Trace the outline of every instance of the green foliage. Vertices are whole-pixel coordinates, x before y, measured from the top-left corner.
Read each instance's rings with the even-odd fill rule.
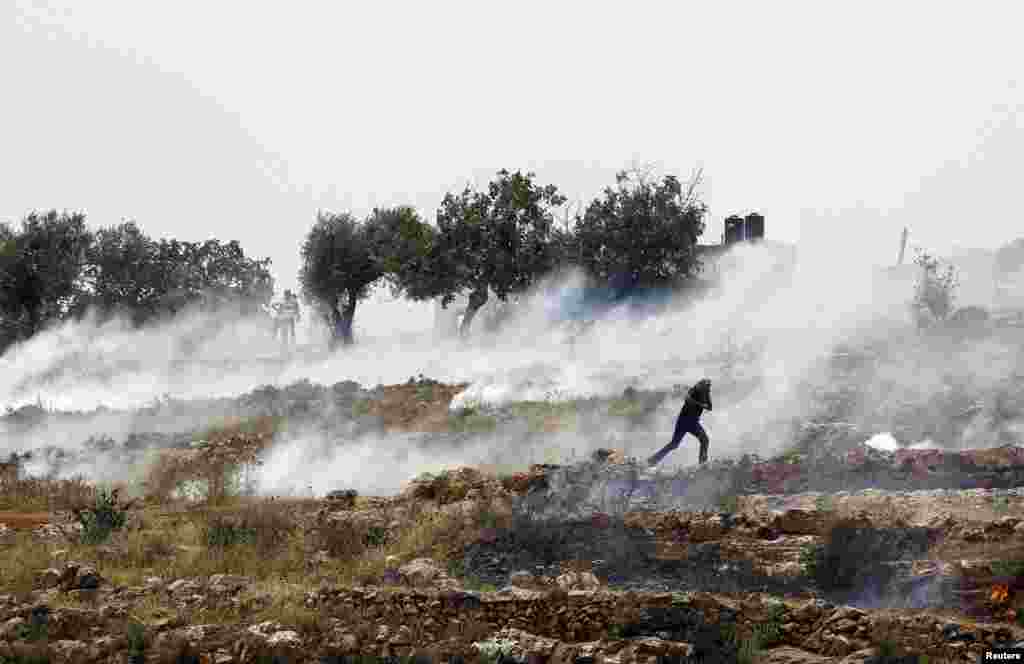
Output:
[[[129,656],[139,656],[144,654],[145,650],[145,630],[142,624],[133,621],[128,624],[126,631],[126,636],[128,644],[128,652]]]
[[[240,545],[251,545],[256,543],[258,533],[255,527],[226,520],[215,519],[204,529],[203,536],[205,544],[208,548],[228,548]]]
[[[756,664],[762,651],[762,646],[757,632],[749,638],[743,640],[738,643],[737,656],[737,664]]]
[[[1005,514],[1009,508],[1009,500],[1008,496],[994,496],[992,500],[992,509],[998,514]]]
[[[815,500],[815,507],[817,511],[825,513],[830,513],[834,511],[835,507],[835,502],[833,496],[826,494],[820,494]]]
[[[456,432],[488,432],[497,429],[497,419],[493,415],[482,412],[477,408],[472,406],[461,409],[458,413],[449,415],[449,430]]]
[[[247,257],[237,241],[226,243],[213,239],[202,242],[185,242],[173,239],[152,240],[131,221],[118,226],[100,229],[90,250],[87,272],[92,292],[79,301],[78,308],[94,307],[104,314],[126,312],[136,324],[177,313],[188,306],[197,305],[206,310],[217,310],[231,303],[239,303],[241,313],[253,313],[259,304],[265,304],[272,296],[273,282],[269,272],[270,259],[255,260]]]
[[[491,291],[503,302],[512,294],[525,292],[540,276],[555,268],[558,258],[551,242],[554,219],[552,210],[566,202],[553,185],[542,187],[534,182],[534,174],[502,170],[483,192],[468,187],[459,194],[446,194],[437,213],[437,231],[417,270],[405,273],[402,282],[407,292],[416,297],[441,297],[443,306],[449,305],[459,293],[469,292],[469,306],[460,331],[466,334],[477,310],[485,304]]]
[[[818,562],[823,557],[824,551],[824,545],[819,545],[807,544],[802,546],[799,555],[799,563],[804,574],[809,577],[814,578],[818,576]]]
[[[98,544],[107,540],[112,532],[123,528],[127,518],[127,514],[123,506],[119,505],[117,488],[111,491],[101,488],[97,492],[95,503],[91,509],[76,511],[75,515],[82,527],[81,537],[83,542],[87,544]]]
[[[530,431],[538,431],[542,430],[546,422],[553,419],[560,420],[574,417],[579,412],[579,403],[575,401],[558,402],[554,401],[526,401],[513,403],[508,411],[513,417],[527,419],[527,425]]]
[[[0,226],[0,317],[3,323],[3,337],[0,342],[4,346],[13,341],[26,339],[37,332],[46,324],[64,316],[72,306],[81,278],[92,236],[85,226],[85,215],[81,213],[61,213],[52,211],[42,214],[33,212],[23,219],[20,230],[16,231],[5,224]]]
[[[739,496],[734,492],[730,491],[726,491],[719,494],[716,501],[716,505],[720,512],[730,514],[734,514],[739,512]]]
[[[367,399],[357,399],[352,404],[352,418],[358,418],[368,415],[370,412],[371,404],[371,400]]]
[[[387,541],[387,529],[379,526],[370,526],[366,534],[366,545],[369,547],[378,548],[384,546]]]
[[[780,642],[783,637],[782,627],[785,614],[785,606],[780,602],[772,602],[768,611],[768,615],[766,621],[762,625],[758,626],[760,643],[766,646],[770,646]]]
[[[443,271],[444,263],[433,254],[437,235],[434,228],[422,220],[414,208],[407,206],[374,210],[367,223],[374,238],[373,243],[380,258],[385,279],[395,296],[403,295],[411,299],[419,300],[432,298],[445,291],[448,277]]]
[[[496,664],[509,663],[520,660],[512,658],[517,644],[513,641],[493,638],[486,641],[473,643],[473,647],[479,652],[481,664]]]
[[[35,642],[45,640],[48,635],[48,622],[31,620],[18,625],[15,634],[18,639],[31,642]]]
[[[230,303],[239,305],[241,313],[250,313],[271,295],[273,285],[269,270],[270,259],[248,259],[237,241],[226,243],[213,239],[202,242],[184,242],[172,239],[152,240],[133,221],[91,232],[86,228],[84,213],[29,213],[19,231],[0,224],[0,320],[3,343],[29,337],[51,322],[95,310],[103,317],[121,312],[138,325],[160,316],[171,315],[192,304],[214,310]]]
[[[609,404],[608,409],[608,415],[616,417],[639,417],[645,413],[644,405],[639,401],[632,399],[621,399],[613,399]]]
[[[1001,577],[1015,577],[1024,576],[1024,560],[997,560],[991,562],[991,567],[993,575]]]
[[[623,280],[622,286],[644,287],[678,283],[693,275],[698,268],[695,246],[704,229],[704,218],[708,209],[696,193],[702,177],[698,174],[685,188],[675,176],[666,176],[658,183],[649,182],[645,175],[634,171],[622,171],[616,177],[616,188],[606,188],[602,198],[595,199],[576,222],[575,233],[576,252],[582,267],[593,277],[604,283]]]

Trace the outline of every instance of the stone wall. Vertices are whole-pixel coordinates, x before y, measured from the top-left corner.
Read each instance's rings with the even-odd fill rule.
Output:
[[[571,662],[580,655],[614,657],[614,661],[633,661],[639,647],[653,656],[689,653],[696,629],[703,625],[733,626],[738,637],[744,638],[773,618],[780,632],[775,647],[788,646],[824,656],[841,657],[872,648],[872,640],[880,633],[920,654],[946,658],[962,654],[966,661],[993,644],[1018,638],[1010,628],[955,624],[924,611],[913,615],[871,614],[854,608],[833,606],[814,600],[772,602],[768,596],[754,594],[733,598],[700,593],[621,593],[605,591],[542,592],[516,588],[486,594],[408,589],[359,588],[355,589],[325,589],[309,595],[306,602],[351,626],[345,641],[365,653],[408,655],[417,643],[449,643],[454,653],[472,637],[470,625],[476,625],[493,634],[507,628],[525,643],[525,649],[552,662]],[[612,640],[616,626],[635,638]],[[358,638],[371,625],[376,631],[372,640]]]

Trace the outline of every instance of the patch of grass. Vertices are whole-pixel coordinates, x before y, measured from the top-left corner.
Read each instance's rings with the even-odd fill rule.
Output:
[[[19,532],[14,535],[13,541],[3,547],[3,554],[0,558],[0,586],[5,592],[23,596],[32,591],[36,573],[40,570],[53,566],[49,548],[46,543],[38,541],[28,533]]]
[[[133,621],[127,625],[126,632],[126,636],[128,647],[128,657],[144,657],[146,649],[145,631],[145,627],[140,623]]]
[[[737,641],[737,651],[736,660],[738,664],[756,664],[759,660],[763,650],[759,628],[755,628],[754,634],[748,638]]]
[[[468,407],[456,413],[449,413],[448,420],[449,430],[453,432],[466,433],[472,432],[477,433],[489,432],[494,431],[497,427],[497,418],[490,414],[482,412],[474,407]]]
[[[463,586],[468,590],[483,593],[490,593],[495,592],[499,589],[494,585],[487,582],[483,582],[473,578],[463,578]]]
[[[45,641],[48,637],[48,624],[44,621],[30,619],[28,622],[18,625],[16,632],[16,639],[32,642]]]
[[[739,496],[732,491],[720,493],[716,500],[716,506],[720,512],[730,514],[735,514],[739,512]]]
[[[820,494],[815,500],[815,509],[820,512],[825,513],[834,513],[836,510],[834,497],[828,494]]]
[[[0,664],[51,664],[51,658],[45,654],[28,654],[26,655],[19,654],[8,657],[0,654]]]
[[[353,419],[358,419],[369,415],[371,410],[372,400],[368,399],[357,399],[352,402],[351,412]]]
[[[785,612],[785,606],[780,602],[773,602],[769,608],[767,618],[763,624],[758,627],[761,629],[760,636],[761,643],[766,646],[771,646],[781,641],[783,636],[782,632],[782,628]]]
[[[480,662],[483,664],[497,664],[517,662],[522,661],[518,659],[513,659],[513,653],[517,644],[513,641],[492,638],[485,641],[473,643],[473,647],[480,655]]]
[[[201,526],[201,536],[203,544],[210,549],[223,549],[240,545],[252,545],[262,553],[272,553],[281,549],[298,528],[290,509],[266,501],[247,506],[235,513],[223,513],[207,512],[203,514],[204,520]]]
[[[512,405],[509,410],[510,414],[519,419],[525,419],[530,432],[547,432],[566,429],[575,429],[579,412],[579,404],[576,400],[562,401],[547,400],[545,401],[530,401],[518,402]]]
[[[812,578],[816,577],[818,573],[818,561],[823,557],[824,551],[824,545],[805,544],[801,549],[799,555],[799,563],[802,570],[805,575]]]
[[[619,398],[611,401],[608,406],[607,415],[615,417],[624,417],[631,418],[643,416],[646,411],[644,404],[638,400]]]
[[[1024,560],[999,560],[991,562],[991,567],[993,575],[998,576],[1005,576],[1009,577],[1024,576]]]

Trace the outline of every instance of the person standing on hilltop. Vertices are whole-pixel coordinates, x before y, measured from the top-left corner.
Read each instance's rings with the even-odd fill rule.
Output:
[[[291,346],[295,344],[295,336],[296,322],[301,313],[297,298],[291,290],[286,290],[284,294],[284,300],[274,306],[276,317],[276,326],[280,333],[283,345],[288,346],[290,341]]]
[[[694,435],[700,443],[699,454],[699,462],[702,466],[707,463],[709,439],[699,420],[704,410],[712,411],[711,393],[711,380],[703,378],[690,388],[686,395],[684,403],[677,418],[673,435],[671,441],[664,447],[647,460],[649,466],[657,465],[662,459],[679,446],[680,442],[687,432]]]

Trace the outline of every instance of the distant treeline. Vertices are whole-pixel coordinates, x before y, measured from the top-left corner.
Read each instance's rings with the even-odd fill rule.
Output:
[[[394,293],[416,300],[440,299],[446,307],[460,296],[469,296],[460,332],[467,333],[475,315],[493,293],[500,301],[526,291],[543,277],[572,267],[583,271],[594,283],[624,289],[685,285],[700,269],[695,247],[704,230],[707,209],[698,192],[701,172],[685,184],[674,176],[652,177],[642,170],[622,171],[611,185],[587,205],[571,210],[555,185],[538,185],[534,173],[500,171],[482,191],[471,187],[443,196],[434,225],[426,222],[414,208],[406,206],[374,210],[362,220],[349,213],[318,212],[302,246],[299,279],[303,295],[331,325],[336,342],[352,344],[355,307],[378,284],[388,283]],[[269,258],[248,258],[238,242],[151,239],[132,221],[96,230],[86,228],[84,213],[31,212],[17,229],[0,223],[0,349],[34,334],[50,324],[95,312],[101,317],[121,315],[139,325],[170,316],[190,306],[213,309],[228,305],[252,312],[268,302],[273,292]]]
[[[271,298],[273,283],[268,270],[270,259],[255,260],[247,257],[237,241],[225,243],[215,240],[200,242],[149,238],[133,221],[94,230],[87,229],[84,214],[52,211],[30,214],[22,220],[20,229],[0,223],[0,350],[29,337],[53,322],[78,318],[91,311],[103,318],[121,314],[137,325],[173,315],[189,306],[212,309],[230,305],[245,310],[254,309]]]

